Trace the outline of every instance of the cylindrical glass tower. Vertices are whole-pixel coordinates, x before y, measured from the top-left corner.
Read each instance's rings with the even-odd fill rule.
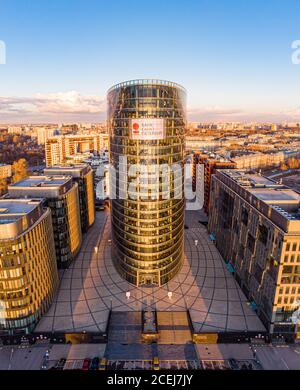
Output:
[[[113,86],[108,92],[108,124],[110,136],[110,161],[115,173],[115,178],[111,174],[112,187],[111,191],[112,203],[112,256],[115,266],[123,278],[136,285],[160,286],[168,282],[180,269],[184,254],[184,137],[186,122],[186,93],[183,87],[173,82],[157,80],[133,80]]]

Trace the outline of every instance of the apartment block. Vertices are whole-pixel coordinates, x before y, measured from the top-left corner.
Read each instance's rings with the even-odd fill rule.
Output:
[[[9,164],[0,164],[0,180],[3,179],[5,179],[12,176],[12,166]]]
[[[90,134],[63,135],[51,137],[45,140],[45,145],[46,163],[47,167],[55,165],[65,164],[66,163],[73,160],[76,155],[87,153],[100,152],[101,150],[101,145],[104,145],[103,139],[101,143],[101,134],[98,133]]]

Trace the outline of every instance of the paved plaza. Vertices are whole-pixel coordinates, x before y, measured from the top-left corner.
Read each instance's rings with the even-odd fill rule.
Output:
[[[53,305],[37,326],[36,331],[44,332],[49,331],[82,332],[104,332],[107,325],[109,310],[126,312],[131,311],[140,311],[146,306],[150,305],[158,311],[167,312],[176,312],[190,310],[191,318],[196,332],[265,331],[264,326],[250,307],[249,303],[238,285],[228,270],[217,249],[210,239],[206,229],[199,221],[199,212],[191,211],[186,211],[185,248],[185,256],[184,263],[180,272],[171,282],[161,287],[135,287],[120,277],[113,266],[111,256],[111,227],[109,211],[96,212],[96,220],[94,225],[85,236],[81,250],[76,260],[69,269],[62,272],[60,288]],[[168,298],[168,292],[172,292],[172,298]],[[130,292],[130,297],[126,298],[126,292]],[[194,240],[198,240],[197,246]]]

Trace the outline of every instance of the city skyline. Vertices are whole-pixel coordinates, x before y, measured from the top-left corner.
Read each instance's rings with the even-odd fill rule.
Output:
[[[91,0],[88,4],[82,0],[60,2],[56,0],[51,2],[30,4],[23,1],[18,2],[18,13],[14,15],[14,4],[7,1],[1,6],[0,25],[0,40],[6,44],[6,64],[0,65],[0,123],[81,122],[100,122],[106,119],[106,93],[109,87],[123,80],[143,78],[153,78],[173,80],[183,85],[188,91],[188,120],[193,121],[266,121],[271,122],[300,121],[300,112],[297,86],[300,80],[300,65],[294,64],[292,43],[300,39],[298,17],[300,5],[297,1],[289,0],[289,8],[279,1],[253,2],[249,3],[232,1],[164,2],[152,1],[150,11],[147,3],[141,4],[135,0],[124,3],[120,1],[108,4]]]

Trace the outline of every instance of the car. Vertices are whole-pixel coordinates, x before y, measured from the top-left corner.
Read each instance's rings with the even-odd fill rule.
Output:
[[[62,358],[56,363],[55,368],[55,369],[59,370],[63,370],[64,366],[66,362],[66,359],[64,358]]]
[[[106,370],[106,368],[108,361],[106,358],[102,358],[99,366],[99,370]]]
[[[184,229],[189,229],[189,226],[185,225],[184,224]]]
[[[234,370],[238,370],[240,369],[238,364],[236,360],[237,359],[232,358],[230,360],[229,358],[229,363],[232,369]]]
[[[83,371],[88,371],[91,363],[91,359],[87,358],[85,359],[84,360],[82,368]]]
[[[160,366],[159,359],[157,356],[153,358],[153,370],[160,370]]]
[[[100,361],[99,357],[94,357],[91,362],[89,368],[89,370],[98,370]]]

